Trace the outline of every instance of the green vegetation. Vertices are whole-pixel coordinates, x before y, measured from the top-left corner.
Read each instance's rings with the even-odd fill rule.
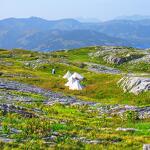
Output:
[[[103,48],[99,47],[88,47],[86,48],[82,48],[79,50],[77,49],[65,52],[65,51],[54,52],[53,55],[54,56],[58,58],[63,58],[68,60],[70,64],[80,64],[84,62],[90,62],[104,65],[117,68],[127,73],[129,72],[144,73],[150,73],[150,67],[149,63],[145,62],[142,62],[130,64],[130,62],[127,62],[120,65],[112,64],[110,64],[105,61],[104,61],[102,57],[109,54],[110,55],[116,55],[114,56],[121,58],[125,58],[129,53],[130,57],[134,57],[139,58],[145,55],[144,51],[137,50],[132,48],[124,47],[116,47],[117,51],[118,52],[110,52],[112,51],[106,52],[108,51],[103,50]],[[105,52],[100,55],[102,56],[96,57],[90,57],[89,54],[91,53],[95,53],[100,50],[100,51],[104,51]]]
[[[74,95],[82,99],[90,101],[100,102],[104,104],[122,104],[139,105],[143,106],[144,105],[149,105],[150,101],[149,96],[150,92],[143,93],[137,96],[127,93],[123,93],[122,89],[117,86],[117,83],[122,76],[118,75],[99,74],[92,72],[88,71],[86,67],[80,69],[80,65],[84,62],[98,62],[98,58],[91,59],[88,54],[97,50],[94,46],[89,48],[84,48],[79,50],[63,51],[56,52],[50,53],[40,53],[27,51],[23,50],[3,51],[0,52],[0,56],[3,57],[3,56],[13,54],[10,58],[7,57],[2,59],[2,65],[0,65],[0,69],[4,74],[2,77],[27,83],[50,90],[57,91],[61,92],[68,95]],[[78,72],[82,74],[85,78],[82,85],[85,85],[85,89],[82,91],[71,91],[67,89],[64,85],[66,81],[61,77],[69,70],[72,72]],[[126,71],[129,68],[133,68],[132,71],[140,70],[140,67],[134,67],[134,65],[129,65],[128,67],[124,67],[128,64],[122,64]],[[35,64],[35,68],[25,65],[25,62],[31,62],[31,64]],[[56,68],[56,75],[52,75],[51,72],[52,68]],[[44,63],[41,64],[35,61],[41,59]],[[150,65],[146,65],[142,64],[143,68],[149,67]],[[51,62],[49,63],[45,63],[44,60]],[[9,62],[12,65],[8,65]],[[31,60],[32,57],[33,63]],[[146,69],[141,69],[144,70]]]
[[[21,106],[30,110],[29,112],[35,108],[42,112],[37,112],[39,117],[33,117],[29,118],[15,113],[9,113],[5,114],[1,110],[0,117],[0,138],[2,134],[11,139],[16,139],[16,142],[7,143],[1,142],[0,145],[1,149],[70,149],[105,149],[109,150],[118,149],[132,150],[142,149],[143,144],[150,143],[150,139],[149,132],[150,128],[149,119],[140,120],[135,112],[126,112],[123,117],[116,115],[102,115],[94,108],[90,108],[87,106],[70,106],[58,104],[51,106],[43,104],[45,97],[39,94],[17,91],[8,90],[9,94],[33,99],[32,103],[19,102],[14,102],[16,106]],[[150,65],[145,63],[130,65],[128,62],[121,65],[108,64],[100,57],[90,57],[88,53],[94,53],[97,51],[97,47],[88,47],[67,51],[61,51],[45,53],[34,52],[16,49],[11,51],[0,50],[0,73],[1,71],[0,77],[5,79],[18,81],[23,83],[27,83],[38,87],[62,93],[65,95],[71,95],[86,101],[98,102],[103,105],[118,104],[126,104],[136,106],[149,106],[150,103],[149,92],[142,93],[137,96],[129,93],[123,93],[122,89],[117,86],[117,82],[122,78],[122,75],[97,73],[89,71],[87,67],[84,63],[87,62],[95,63],[117,68],[125,72],[140,73],[150,73]],[[62,77],[68,70],[81,73],[85,78],[82,83],[86,87],[81,91],[71,91],[63,85],[67,82]],[[136,128],[138,131],[130,132],[125,132],[115,130],[120,127],[125,128]],[[96,144],[88,143],[88,139],[101,141]],[[22,131],[18,133],[11,133],[12,128]],[[52,76],[51,72],[52,68],[56,68],[56,74]],[[55,135],[53,140],[48,139],[47,137],[51,137],[54,133],[59,135]],[[87,141],[81,140],[80,137],[85,137]],[[47,138],[46,142],[43,138]]]
[[[15,138],[17,141],[11,144],[1,144],[3,148],[26,149],[49,149],[53,148],[53,144],[46,144],[42,138],[51,136],[53,133],[57,132],[58,136],[55,136],[54,140],[57,144],[54,148],[63,149],[68,149],[72,148],[77,149],[92,149],[90,148],[97,149],[101,148],[104,149],[141,149],[143,143],[148,143],[150,139],[149,138],[149,120],[141,120],[143,121],[138,120],[129,122],[120,118],[115,116],[111,118],[107,116],[100,117],[96,110],[90,113],[88,111],[88,107],[78,107],[70,106],[70,107],[58,104],[52,106],[48,106],[42,105],[38,106],[35,104],[30,105],[26,105],[26,107],[33,108],[40,108],[45,114],[42,118],[25,118],[20,116],[16,114],[8,114],[5,116],[2,115],[0,116],[2,128],[2,133],[9,134],[10,132],[10,128],[14,128],[20,130],[20,133],[14,133],[10,134],[10,138]],[[79,140],[77,140],[77,137],[86,137],[86,139],[94,140],[97,139],[101,142],[98,144],[86,144]],[[118,127],[135,127],[139,130],[134,132],[128,132],[118,131],[114,130]],[[20,103],[17,105],[21,106],[21,105],[25,106],[25,104]],[[20,141],[25,140],[23,143]],[[76,140],[72,140],[75,138],[76,136]]]

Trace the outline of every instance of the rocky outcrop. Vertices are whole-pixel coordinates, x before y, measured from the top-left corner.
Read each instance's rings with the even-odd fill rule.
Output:
[[[118,115],[122,117],[123,117],[126,112],[136,112],[137,114],[137,116],[139,119],[143,119],[150,118],[150,107],[146,106],[148,107],[142,107],[132,106],[126,105],[124,106],[118,105],[117,104],[115,108],[115,106],[109,109],[107,107],[107,111],[104,112],[112,115]]]
[[[33,69],[35,69],[39,67],[39,66],[44,64],[48,64],[52,63],[48,60],[44,59],[38,59],[36,60],[24,62],[24,66],[29,67]]]
[[[124,63],[128,61],[127,60],[126,58],[122,58],[113,56],[107,56],[103,58],[105,59],[104,60],[108,63],[114,64],[118,64],[119,65]]]
[[[96,47],[97,52],[96,50],[96,52],[89,53],[89,56],[92,57],[103,57],[109,55],[117,54],[120,53],[124,53],[128,51],[129,50],[123,47],[119,47],[109,46],[102,46],[100,47]]]
[[[93,58],[94,57],[101,58],[108,63],[112,64],[116,64],[119,65],[124,63],[127,62],[142,58],[147,55],[147,53],[141,50],[136,50],[131,48],[117,47],[108,47],[104,46],[97,49],[97,51],[93,53],[89,53],[89,56]]]
[[[119,86],[123,88],[124,92],[129,92],[134,94],[137,95],[142,92],[146,92],[150,90],[150,78],[141,77],[131,76],[126,76],[122,78],[118,83]]]
[[[149,150],[150,148],[150,144],[144,144],[143,146],[143,150]]]
[[[150,64],[150,55],[149,54],[141,58],[134,60],[133,59],[130,63],[132,64],[141,63],[146,63]]]
[[[123,57],[119,57],[111,55],[105,56],[103,59],[108,63],[115,64],[119,65],[132,60],[135,60],[142,57],[139,55],[133,55],[127,54],[127,55]]]

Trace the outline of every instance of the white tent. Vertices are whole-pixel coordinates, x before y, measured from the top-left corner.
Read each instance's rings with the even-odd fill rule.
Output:
[[[82,84],[81,86],[79,80],[77,80],[68,88],[71,90],[82,90],[83,88]]]
[[[63,77],[65,79],[69,79],[72,75],[69,70]]]
[[[72,86],[72,84],[77,80],[75,79],[71,76],[68,80],[68,82],[64,85],[66,86],[70,86],[68,87]]]
[[[74,78],[79,80],[83,80],[85,78],[78,73],[76,72],[71,76]]]

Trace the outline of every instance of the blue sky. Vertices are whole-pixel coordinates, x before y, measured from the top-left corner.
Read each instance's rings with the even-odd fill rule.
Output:
[[[50,19],[72,18],[84,17],[87,18],[97,18],[100,20],[107,20],[112,19],[118,16],[131,15],[139,14],[140,15],[149,15],[150,17],[150,0],[0,0],[0,7],[1,5],[0,14],[0,19],[12,17],[23,18],[33,16],[41,17],[47,19],[52,20]]]

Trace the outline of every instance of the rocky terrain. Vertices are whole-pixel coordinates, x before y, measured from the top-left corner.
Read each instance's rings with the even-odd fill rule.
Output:
[[[112,74],[121,74],[121,71],[117,69],[110,67],[106,67],[108,66],[98,64],[90,63],[85,63],[88,67],[89,70],[93,72],[101,73]]]
[[[149,105],[150,101],[149,97],[150,91],[149,70],[146,60],[141,58],[149,56],[149,52],[135,49],[120,47],[105,47],[91,47],[66,51],[59,51],[48,53],[42,53],[16,49],[11,51],[5,50],[0,50],[0,136],[0,145],[2,149],[8,149],[12,148],[23,149],[82,149],[126,149],[141,149],[143,145],[150,142],[150,138],[149,134],[150,130],[150,107]],[[69,69],[71,73],[78,72],[85,78],[81,83],[85,88],[81,91],[72,91],[63,85],[68,81],[62,78]],[[106,61],[105,58],[112,55],[116,57],[127,56],[131,53],[140,56],[139,58],[132,57],[127,62],[114,64]],[[136,68],[138,64],[137,60],[142,61],[147,70],[141,67],[137,73]],[[55,75],[50,73],[54,67],[56,71]],[[134,65],[130,68],[133,61]]]
[[[18,106],[13,106],[13,103],[18,101],[28,103],[36,102],[37,100],[38,99],[33,99],[28,96],[19,96],[16,94],[18,93],[14,94],[16,92],[20,92],[27,93],[32,94],[30,93],[41,95],[43,98],[43,104],[49,105],[53,105],[57,103],[63,104],[66,105],[77,105],[82,106],[86,105],[92,108],[92,107],[96,107],[96,108],[101,114],[105,113],[112,114],[121,114],[127,111],[135,111],[139,113],[139,116],[141,119],[146,117],[150,117],[150,107],[140,108],[132,106],[127,106],[129,105],[123,106],[119,105],[101,106],[101,104],[99,103],[83,101],[76,98],[75,97],[65,96],[60,93],[56,93],[51,91],[49,91],[36,87],[30,85],[24,84],[18,82],[12,81],[8,81],[4,79],[0,79],[0,99],[2,103],[1,105],[1,109],[6,112],[8,111],[9,112],[24,113],[22,114],[26,115],[26,113],[23,109]],[[18,111],[16,110],[14,109],[18,109]],[[35,108],[35,112],[37,111]],[[14,90],[15,92],[13,93]]]
[[[150,89],[150,78],[139,77],[133,76],[128,76],[124,77],[117,83],[123,88],[124,92],[130,92],[138,95],[139,93],[149,91]]]
[[[145,51],[136,49],[132,49],[131,47],[131,49],[127,48],[122,49],[122,47],[108,47],[104,46],[96,49],[98,50],[94,53],[92,53],[88,54],[92,57],[102,57],[104,61],[106,61],[108,63],[115,64],[119,65],[130,61],[139,62],[141,60],[142,62],[142,60],[146,61],[147,60],[148,62],[149,57],[149,53]]]
[[[134,112],[136,113],[138,118],[141,119],[145,119],[150,118],[150,107],[139,107],[124,105],[126,106],[120,105],[108,105],[106,106],[99,103],[90,102],[86,102],[82,100],[80,100],[74,97],[63,96],[62,94],[49,91],[43,89],[13,81],[8,81],[4,79],[0,79],[0,98],[1,102],[0,104],[0,108],[3,114],[3,115],[7,115],[9,113],[15,113],[23,117],[28,118],[41,118],[44,113],[43,111],[36,107],[31,109],[32,108],[23,107],[15,104],[15,102],[22,102],[31,104],[38,101],[37,98],[33,99],[26,95],[37,94],[43,96],[42,104],[51,106],[59,103],[63,105],[74,106],[85,106],[88,108],[87,112],[91,112],[96,110],[99,114],[99,116],[102,116],[103,114],[111,116],[117,115],[121,117],[126,113],[129,112]],[[13,128],[9,128],[9,136],[1,135],[0,140],[4,142],[5,143],[9,143],[14,142],[17,140],[15,139],[11,139],[10,136],[12,134],[19,134],[23,131]],[[96,140],[88,139],[85,137],[72,137],[72,140],[77,141],[88,144],[100,144],[104,142],[105,142],[105,139],[101,140],[95,139]],[[43,137],[44,143],[47,143],[47,139],[50,143],[55,145],[55,140],[59,137],[64,136],[54,131],[50,137]],[[116,128],[116,131],[120,131],[133,132],[138,131],[138,129],[132,128],[124,128],[118,127],[120,128]],[[26,96],[18,96],[17,92],[25,93],[27,94],[22,94]],[[119,140],[113,141],[115,140],[111,140],[112,143],[119,142]],[[4,130],[2,126],[0,130]],[[15,94],[16,91],[17,93]]]
[[[149,53],[143,57],[140,58],[135,60],[130,61],[131,64],[140,63],[144,62],[148,64],[150,63],[150,54]]]

